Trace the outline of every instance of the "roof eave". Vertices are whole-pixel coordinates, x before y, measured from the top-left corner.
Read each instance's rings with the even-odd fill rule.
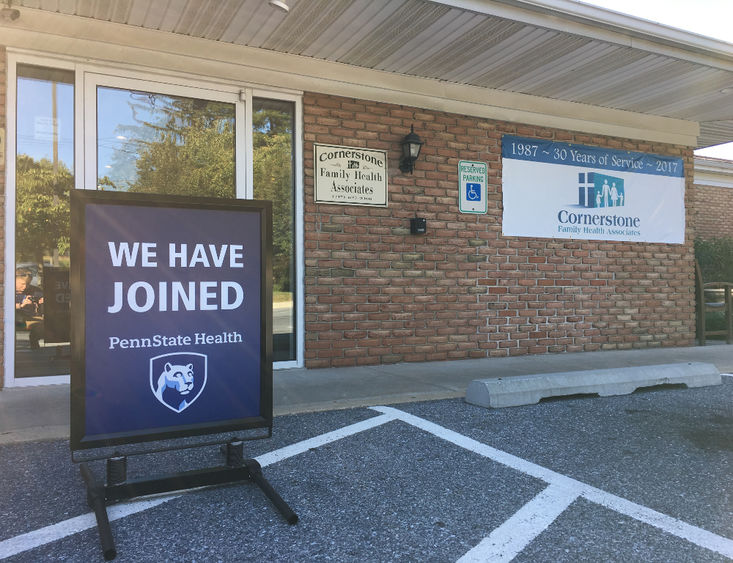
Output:
[[[733,70],[733,44],[625,14],[571,0],[432,0],[437,3],[513,20],[546,28],[615,43],[671,56],[728,70]]]

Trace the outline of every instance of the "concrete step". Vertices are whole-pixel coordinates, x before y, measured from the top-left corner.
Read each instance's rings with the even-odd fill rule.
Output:
[[[700,362],[680,363],[607,369],[603,369],[479,379],[470,382],[466,392],[466,402],[480,406],[494,408],[535,404],[544,398],[582,394],[596,394],[600,396],[607,396],[629,394],[639,388],[670,384],[683,384],[688,387],[696,387],[722,384],[722,377],[714,364]]]

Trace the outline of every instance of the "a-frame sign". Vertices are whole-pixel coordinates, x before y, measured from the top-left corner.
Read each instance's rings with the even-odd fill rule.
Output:
[[[72,241],[71,258],[72,316],[71,445],[73,461],[107,458],[107,484],[98,483],[86,462],[81,465],[90,504],[97,515],[104,554],[108,560],[117,556],[106,516],[106,504],[135,496],[242,480],[255,480],[291,523],[298,517],[266,482],[256,461],[242,458],[242,441],[272,436],[272,319],[271,252],[272,214],[270,202],[123,193],[74,191],[71,200]],[[126,472],[127,455],[188,447],[195,443],[226,444],[227,460],[223,467],[178,473],[150,480],[127,481]]]

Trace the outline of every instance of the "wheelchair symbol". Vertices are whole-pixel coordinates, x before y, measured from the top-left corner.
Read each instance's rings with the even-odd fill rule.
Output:
[[[466,183],[466,199],[469,201],[481,201],[481,184],[475,183]]]

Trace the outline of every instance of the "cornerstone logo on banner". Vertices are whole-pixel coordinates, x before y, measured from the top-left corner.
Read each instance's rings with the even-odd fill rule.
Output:
[[[619,207],[624,205],[625,194],[624,189],[624,180],[621,178],[604,175],[592,172],[586,173],[579,173],[579,192],[578,203],[580,206],[593,208],[608,207]]]
[[[683,159],[518,137],[506,135],[502,141],[503,185],[503,235],[510,236],[673,243],[683,243],[685,227]]]

